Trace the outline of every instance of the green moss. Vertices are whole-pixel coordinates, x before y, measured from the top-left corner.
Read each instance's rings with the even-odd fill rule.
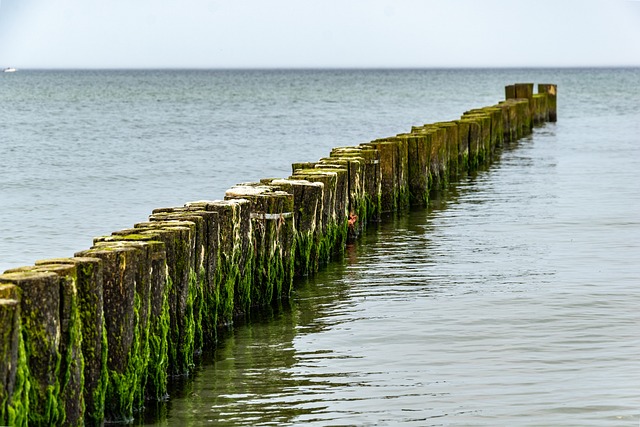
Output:
[[[316,271],[311,257],[314,244],[314,234],[310,232],[299,233],[299,231],[296,235],[296,247],[294,253],[294,271],[296,276],[306,276],[311,274]]]
[[[82,287],[83,281],[78,281],[78,313],[82,328],[82,351],[85,362],[84,369],[84,389],[83,393],[86,406],[84,419],[87,426],[101,425],[104,415],[104,405],[106,386],[108,381],[107,360],[108,345],[106,327],[103,321],[96,325],[98,319],[104,320],[102,315],[98,315],[98,310],[102,310],[102,300],[96,291],[94,283],[96,264],[88,262],[76,264],[77,276],[86,278],[85,288]],[[98,353],[98,347],[102,350]],[[97,344],[99,336],[99,347]],[[91,382],[90,387],[87,381]]]
[[[272,260],[272,255],[269,246],[271,246],[268,240],[269,235],[266,228],[270,226],[267,221],[257,220],[254,223],[255,255],[255,262],[253,272],[254,280],[254,284],[251,295],[252,303],[257,306],[264,305],[271,301],[273,293],[273,278],[274,274],[273,270],[274,266]]]
[[[222,277],[220,256],[218,251],[209,255],[215,257],[215,269],[212,273],[212,277],[209,278],[209,287],[204,294],[202,321],[207,326],[203,329],[205,344],[210,345],[217,343],[217,329],[220,319],[220,290]]]
[[[284,257],[284,266],[285,274],[283,283],[284,287],[282,297],[287,299],[290,298],[293,287],[293,281],[295,274],[295,253],[297,242],[293,239],[292,245],[291,252],[288,257]]]
[[[177,327],[171,327],[171,319],[172,307],[169,304],[170,316],[170,325],[168,335],[168,346],[169,368],[171,372],[175,372],[174,366],[177,362],[178,358],[178,351],[179,331]],[[170,295],[174,292],[174,288],[173,279],[167,274],[167,284],[168,294]],[[175,310],[175,307],[172,309]]]
[[[399,186],[398,197],[397,195],[398,210],[401,211],[405,210],[409,207],[410,203],[410,195],[408,186]]]
[[[29,405],[29,397],[31,385],[30,383],[26,352],[22,336],[20,336],[18,341],[18,355],[14,388],[13,393],[5,402],[2,402],[2,409],[6,408],[6,414],[0,414],[0,422],[4,425],[19,427],[28,425]]]
[[[347,242],[348,234],[348,218],[345,217],[338,222],[335,231],[334,254],[339,255],[343,255],[345,251]]]
[[[218,316],[218,318],[221,324],[226,325],[231,324],[232,322],[234,311],[234,295],[236,282],[239,276],[239,267],[233,256],[229,257],[222,255],[222,261],[220,264],[221,275],[222,277],[220,285]]]
[[[100,375],[95,388],[92,393],[93,409],[85,413],[85,426],[100,426],[103,424],[105,412],[105,405],[107,394],[107,389],[109,381],[109,373],[107,365],[108,355],[108,341],[106,325],[103,322],[102,327],[101,354],[101,366]]]
[[[147,398],[153,400],[165,400],[167,396],[168,371],[169,355],[168,336],[170,328],[169,290],[171,286],[171,278],[167,275],[165,291],[163,296],[161,316],[157,319],[152,319],[149,340],[150,357],[148,366]]]
[[[64,411],[63,402],[59,399],[60,391],[59,375],[61,362],[60,355],[56,349],[52,368],[55,380],[53,380],[51,385],[44,385],[34,378],[30,379],[28,424],[38,426],[43,426],[61,424],[64,420]],[[47,342],[50,338],[38,323],[37,316],[32,313],[31,316],[22,316],[22,336],[24,343],[26,358],[28,360],[35,356],[36,349],[31,344],[37,342]]]
[[[195,365],[194,358],[196,327],[194,313],[196,303],[198,282],[198,277],[194,271],[190,268],[189,273],[187,299],[184,313],[180,313],[181,325],[179,337],[178,360],[177,372],[182,375],[189,374]]]
[[[280,298],[282,293],[284,278],[284,267],[282,257],[277,250],[269,254],[269,263],[270,267],[269,270],[270,274],[268,279],[269,283],[267,287],[268,292],[265,296],[265,302],[268,303]]]
[[[238,312],[247,312],[251,306],[253,301],[252,289],[254,285],[253,277],[254,255],[253,245],[249,245],[248,251],[245,255],[244,268],[245,273],[243,276],[240,272],[240,265],[237,265],[236,284],[234,292],[234,296],[237,301],[237,305],[234,309]],[[240,263],[240,253],[242,246],[239,241],[235,247],[236,256],[234,258],[236,263]]]
[[[199,352],[204,348],[204,334],[205,324],[204,326],[203,321],[205,306],[205,297],[204,292],[206,285],[206,271],[203,265],[201,265],[197,277],[197,286],[195,290],[193,303],[194,305],[194,351]]]
[[[83,417],[85,408],[83,396],[84,384],[84,358],[81,346],[82,339],[81,322],[78,306],[77,291],[76,285],[77,281],[77,277],[74,273],[67,283],[62,285],[67,288],[62,291],[64,304],[68,304],[69,314],[69,319],[67,337],[62,339],[67,343],[66,354],[63,354],[61,370],[62,370],[60,390],[61,396],[68,406],[69,410],[74,410],[76,419],[67,421],[65,425],[81,425],[83,422]],[[79,408],[74,408],[75,405],[79,405]]]
[[[128,423],[132,421],[134,411],[142,409],[143,403],[141,398],[144,389],[142,385],[145,375],[146,366],[148,362],[148,354],[144,349],[145,345],[142,341],[143,335],[141,328],[140,309],[142,304],[140,296],[136,291],[134,298],[134,325],[135,329],[130,349],[127,355],[126,365],[123,372],[118,372],[109,368],[108,375],[109,379],[106,394],[106,405],[105,412],[109,421],[115,421]]]

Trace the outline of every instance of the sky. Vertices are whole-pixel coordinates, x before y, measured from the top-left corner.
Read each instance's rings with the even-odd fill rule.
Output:
[[[33,68],[309,68],[489,67],[640,66],[640,0],[228,0],[0,0],[0,67]]]

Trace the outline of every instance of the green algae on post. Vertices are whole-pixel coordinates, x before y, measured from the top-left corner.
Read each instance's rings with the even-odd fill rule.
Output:
[[[144,375],[148,358],[144,350],[141,314],[142,298],[135,284],[139,273],[138,266],[143,265],[141,250],[130,246],[115,245],[109,246],[101,246],[77,253],[78,257],[95,257],[103,260],[104,311],[108,345],[108,382],[105,400],[105,416],[107,421],[122,422],[130,422],[137,407],[141,379]]]
[[[557,122],[557,85],[553,84],[538,84],[538,93],[546,95],[547,103],[547,110],[545,116],[546,120],[552,122]]]
[[[267,186],[256,183],[236,186],[226,191],[225,200],[241,199],[250,201],[252,214],[251,218],[253,231],[254,263],[253,283],[251,295],[251,305],[265,305],[283,297],[288,298],[292,285],[294,265],[293,252],[293,196],[272,186]]]
[[[332,149],[330,156],[349,160],[354,158],[360,162],[359,172],[362,180],[362,186],[361,193],[358,189],[354,190],[350,188],[350,198],[356,199],[361,197],[365,200],[350,200],[351,205],[350,214],[354,211],[358,216],[356,224],[359,224],[358,231],[362,231],[366,228],[368,221],[380,221],[381,183],[381,177],[378,151],[370,147],[362,146],[354,147],[340,147]]]
[[[155,233],[143,234],[141,229],[128,229],[114,232],[112,236],[105,236],[94,239],[94,245],[109,244],[109,242],[149,242],[148,253],[151,269],[150,273],[151,277],[148,335],[148,349],[149,357],[147,367],[147,378],[144,382],[144,396],[146,400],[166,400],[167,393],[169,361],[168,350],[168,336],[170,325],[169,293],[170,281],[167,275],[167,251],[160,231]]]
[[[20,314],[22,338],[24,342],[26,360],[28,364],[29,381],[28,410],[28,424],[38,426],[56,425],[64,422],[64,406],[60,400],[60,388],[59,375],[61,360],[59,351],[60,335],[60,296],[59,279],[56,274],[33,271],[18,271],[0,275],[0,283],[7,283],[12,284],[19,288],[20,298]]]
[[[199,257],[196,262],[199,279],[198,301],[193,315],[197,324],[195,349],[202,349],[205,344],[215,344],[217,333],[219,295],[217,291],[218,287],[219,275],[218,271],[220,230],[218,212],[206,211],[206,205],[199,202],[191,202],[182,207],[155,209],[150,217],[151,221],[173,219],[193,220],[197,227],[202,227],[202,237],[198,253]]]
[[[243,199],[203,201],[187,203],[188,208],[201,209],[211,212],[215,212],[218,216],[218,228],[217,271],[215,280],[217,284],[216,295],[218,325],[230,325],[233,320],[234,314],[246,313],[246,309],[251,306],[251,295],[253,284],[253,274],[254,252],[252,241],[253,232],[251,218],[250,201]]]
[[[3,374],[0,378],[0,425],[26,426],[28,421],[29,391],[30,387],[25,349],[21,331],[19,292],[18,288],[10,284],[3,285],[0,281],[0,370]]]
[[[83,391],[84,387],[84,356],[81,348],[82,336],[82,325],[79,310],[76,266],[72,264],[48,264],[40,262],[29,270],[56,273],[60,279],[60,326],[61,337],[59,349],[61,355],[60,378],[60,400],[65,412],[64,424],[70,426],[77,426],[84,425],[84,417],[85,407]]]
[[[195,274],[195,279],[190,294],[191,304],[193,312],[194,326],[194,351],[201,352],[204,345],[204,331],[203,318],[205,310],[205,298],[204,293],[207,286],[207,277],[209,272],[206,268],[208,261],[207,257],[209,242],[211,238],[207,224],[203,216],[186,211],[184,207],[168,208],[156,209],[149,218],[151,222],[158,221],[158,222],[175,220],[192,222],[195,226],[194,231],[194,244],[191,269]]]
[[[270,180],[266,183],[289,193],[293,196],[294,214],[295,234],[294,275],[300,277],[316,273],[319,267],[319,253],[318,249],[320,220],[322,216],[324,184],[320,182],[310,182],[305,180],[283,179]]]
[[[194,367],[195,326],[194,311],[195,296],[198,287],[197,274],[194,269],[193,259],[196,246],[195,239],[196,225],[191,221],[184,221],[169,220],[165,221],[153,221],[135,224],[134,227],[140,229],[140,234],[153,233],[157,230],[164,230],[168,232],[163,238],[167,254],[167,264],[168,274],[171,279],[169,290],[170,323],[169,342],[169,363],[170,375],[188,375]]]
[[[316,245],[318,251],[317,255],[319,266],[326,265],[331,259],[333,255],[333,249],[335,241],[334,235],[336,226],[336,221],[335,198],[338,175],[336,171],[322,170],[314,168],[304,169],[294,169],[294,174],[289,178],[296,180],[305,180],[311,182],[317,182],[323,184],[323,190],[322,205],[316,230]]]
[[[81,347],[84,360],[84,384],[83,397],[85,405],[84,423],[88,426],[101,425],[104,417],[104,402],[108,375],[106,366],[107,360],[107,344],[106,329],[104,324],[102,262],[99,258],[69,258],[49,259],[36,262],[36,265],[47,264],[71,264],[76,266],[76,284],[78,299],[79,315],[81,323],[82,342]]]
[[[393,137],[383,138],[375,140],[367,144],[362,144],[374,148],[379,151],[380,165],[382,180],[382,212],[393,214],[401,212],[409,208],[408,161],[408,143],[406,139],[394,135]]]
[[[424,207],[428,206],[429,196],[429,163],[430,139],[423,133],[413,133],[397,135],[400,138],[406,139],[408,152],[408,182],[409,202],[411,206]]]

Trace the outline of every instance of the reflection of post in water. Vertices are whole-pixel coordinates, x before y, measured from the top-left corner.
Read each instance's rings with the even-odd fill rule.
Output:
[[[345,256],[348,265],[355,264],[356,264],[358,259],[357,248],[357,244],[355,243],[350,243],[346,245]]]

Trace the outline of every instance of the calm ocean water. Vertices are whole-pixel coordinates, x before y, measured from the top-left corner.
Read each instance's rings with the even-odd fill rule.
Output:
[[[380,225],[347,251],[346,258],[298,286],[291,303],[235,327],[215,352],[207,353],[197,376],[174,391],[172,401],[145,421],[150,425],[256,425],[601,426],[638,426],[640,413],[640,189],[640,69],[516,70],[278,71],[21,71],[0,77],[0,271],[44,258],[67,256],[90,245],[93,237],[143,221],[152,209],[196,200],[221,198],[231,184],[267,177],[288,176],[291,162],[318,160],[336,146],[352,145],[409,130],[412,125],[454,119],[467,109],[493,104],[503,98],[503,85],[524,81],[559,84],[559,121],[537,129],[532,136],[504,150],[499,161],[438,195],[429,208]]]

